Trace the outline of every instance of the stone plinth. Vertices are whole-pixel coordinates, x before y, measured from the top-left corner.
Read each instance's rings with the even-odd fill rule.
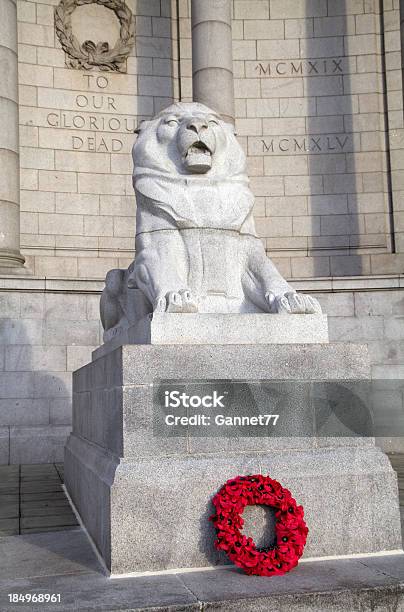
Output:
[[[281,481],[304,506],[310,532],[305,553],[306,557],[378,552],[402,548],[396,476],[386,456],[374,446],[372,439],[295,437],[291,438],[202,438],[153,436],[153,381],[175,379],[190,381],[201,379],[265,380],[276,379],[300,380],[365,378],[369,376],[368,350],[364,346],[340,343],[312,345],[243,345],[123,346],[100,357],[74,373],[74,403],[73,432],[67,444],[65,459],[65,481],[68,492],[96,546],[113,574],[185,567],[199,567],[225,563],[227,558],[213,549],[214,532],[208,518],[212,511],[210,499],[226,480],[239,474],[264,473]]]
[[[312,344],[329,342],[327,315],[321,314],[304,315],[268,314],[253,313],[249,314],[224,313],[182,313],[178,314],[170,313],[154,313],[143,318],[136,324],[124,330],[95,351],[92,355],[97,358],[124,344],[181,345],[234,345],[281,344]]]

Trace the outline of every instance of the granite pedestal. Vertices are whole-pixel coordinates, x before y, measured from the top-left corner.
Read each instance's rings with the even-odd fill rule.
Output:
[[[367,346],[325,342],[320,344],[126,345],[102,352],[74,374],[73,431],[67,443],[65,457],[65,483],[70,496],[87,530],[112,574],[225,564],[227,558],[213,549],[214,532],[208,518],[212,511],[211,498],[226,480],[240,474],[263,473],[275,478],[291,490],[298,502],[304,505],[309,534],[304,557],[336,556],[402,549],[396,475],[387,458],[370,438],[320,438],[313,436],[266,438],[161,437],[153,435],[153,383],[163,379],[202,380],[292,380],[363,379],[369,377]],[[278,315],[260,315],[269,319]]]
[[[156,313],[144,317],[135,325],[131,326],[117,334],[93,353],[95,358],[107,353],[114,348],[127,344],[178,345],[188,344],[193,345],[273,344],[312,344],[325,343],[329,342],[327,315],[322,314],[306,315],[294,315],[292,319],[288,314],[273,316],[263,314],[251,313],[241,315],[232,313],[227,314],[215,313],[208,314],[188,313],[174,314]]]

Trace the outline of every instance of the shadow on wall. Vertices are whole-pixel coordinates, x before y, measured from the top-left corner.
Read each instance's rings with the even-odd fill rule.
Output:
[[[161,0],[161,17],[150,17],[136,16],[136,33],[135,46],[138,65],[138,94],[146,103],[142,108],[147,108],[147,112],[138,117],[138,120],[150,118],[174,102],[174,64],[172,34],[172,12],[170,0]]]
[[[311,217],[312,235],[308,240],[308,255],[313,258],[313,277],[326,276],[359,275],[363,274],[361,257],[352,258],[360,245],[361,233],[356,189],[357,181],[355,164],[353,132],[358,111],[353,105],[351,82],[348,63],[349,59],[344,57],[345,49],[344,36],[348,35],[347,17],[345,8],[350,0],[339,0],[338,16],[326,19],[307,19],[305,44],[309,75],[304,80],[305,95],[309,109],[306,119],[306,132],[311,151],[308,155],[309,188],[308,213]]]
[[[161,0],[161,17],[142,16],[135,13],[136,20],[135,45],[132,52],[136,58],[137,86],[137,107],[134,111],[136,127],[140,125],[142,121],[149,120],[162,110],[172,104],[175,97],[175,83],[179,79],[174,77],[175,71],[173,66],[179,66],[179,61],[174,59],[173,55],[172,24],[172,13],[171,0]],[[132,189],[128,195],[135,196]]]
[[[216,550],[214,546],[214,542],[216,537],[214,524],[208,518],[213,515],[215,511],[213,504],[210,499],[207,505],[205,512],[200,516],[200,537],[198,545],[199,551],[203,553],[205,557],[212,566],[231,564],[226,554],[222,551]]]
[[[4,346],[4,359],[3,370],[0,374],[0,433],[0,464],[63,462],[64,444],[71,427],[71,394],[66,384],[66,346],[45,346],[41,344],[43,320],[39,319],[31,319],[32,329],[27,331],[25,324],[19,320],[4,317],[0,321],[0,346]],[[36,337],[39,344],[32,344]]]
[[[401,59],[402,73],[403,83],[404,81],[404,0],[399,0],[400,23],[401,45]]]

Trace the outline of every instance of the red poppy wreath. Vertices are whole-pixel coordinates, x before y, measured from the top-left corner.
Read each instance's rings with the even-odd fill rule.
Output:
[[[302,506],[298,506],[290,491],[282,487],[279,482],[263,475],[253,475],[249,476],[239,476],[226,482],[212,500],[217,513],[209,518],[215,525],[217,538],[215,542],[215,547],[226,552],[230,560],[250,575],[271,576],[284,574],[297,566],[299,559],[302,555],[308,533],[308,529],[304,520],[304,511]],[[244,522],[241,516],[246,506],[259,504],[275,508],[276,526],[275,524],[276,544],[270,548],[257,548],[252,538],[244,536],[241,532]]]

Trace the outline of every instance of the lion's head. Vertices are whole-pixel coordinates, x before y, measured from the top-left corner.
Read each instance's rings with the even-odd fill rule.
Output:
[[[235,137],[233,126],[223,121],[216,112],[199,103],[176,103],[165,109],[150,121],[144,121],[137,130],[138,138],[133,148],[134,177],[148,173],[163,175],[181,175],[189,179],[198,175],[229,180],[246,174],[246,157]]]

